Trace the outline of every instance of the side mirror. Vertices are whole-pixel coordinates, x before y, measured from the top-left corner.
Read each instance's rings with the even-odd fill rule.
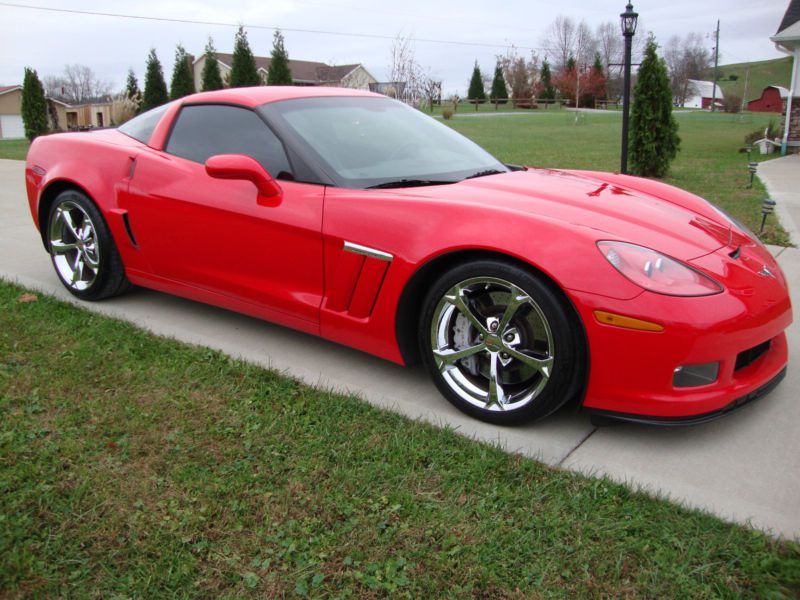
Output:
[[[252,182],[256,187],[260,196],[273,199],[279,199],[282,194],[281,188],[264,168],[254,159],[246,155],[232,154],[222,154],[209,157],[205,163],[205,169],[209,176],[220,179],[247,180]]]

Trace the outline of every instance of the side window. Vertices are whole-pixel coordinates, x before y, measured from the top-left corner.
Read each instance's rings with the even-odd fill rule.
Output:
[[[190,105],[182,108],[177,118],[166,146],[166,152],[202,164],[211,156],[219,154],[240,154],[247,155],[255,159],[275,178],[292,179],[292,170],[281,142],[255,112],[248,109],[225,105]]]

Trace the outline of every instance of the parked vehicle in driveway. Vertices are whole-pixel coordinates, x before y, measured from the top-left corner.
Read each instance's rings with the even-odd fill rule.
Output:
[[[698,196],[656,181],[609,173],[531,168],[504,164],[442,123],[382,95],[334,88],[258,87],[195,94],[142,114],[117,129],[36,138],[27,157],[26,182],[32,216],[59,277],[71,294],[88,301],[109,298],[137,285],[224,307],[311,333],[402,364],[423,361],[443,396],[467,414],[502,425],[543,418],[569,402],[606,417],[651,423],[696,423],[720,416],[766,393],[783,378],[787,362],[786,329],[793,317],[786,282],[776,261],[749,231]]]

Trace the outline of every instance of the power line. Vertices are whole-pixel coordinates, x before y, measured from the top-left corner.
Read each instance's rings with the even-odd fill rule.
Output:
[[[51,12],[126,19],[210,26],[218,26],[238,28],[240,25],[250,29],[275,30],[279,29],[284,32],[302,33],[388,40],[395,40],[395,36],[354,32],[344,32],[310,29],[291,28],[257,24],[247,24],[162,17],[72,9],[28,5],[6,2],[0,2],[0,6]],[[545,48],[521,46],[513,44],[496,44],[476,42],[465,42],[453,40],[443,40],[414,37],[415,42],[490,48],[507,48],[514,47],[521,50],[543,50]]]

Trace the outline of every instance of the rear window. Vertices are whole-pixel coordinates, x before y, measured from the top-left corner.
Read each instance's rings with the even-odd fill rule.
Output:
[[[118,128],[119,131],[143,143],[147,144],[161,118],[167,110],[173,103],[167,103],[146,112],[126,122]]]

